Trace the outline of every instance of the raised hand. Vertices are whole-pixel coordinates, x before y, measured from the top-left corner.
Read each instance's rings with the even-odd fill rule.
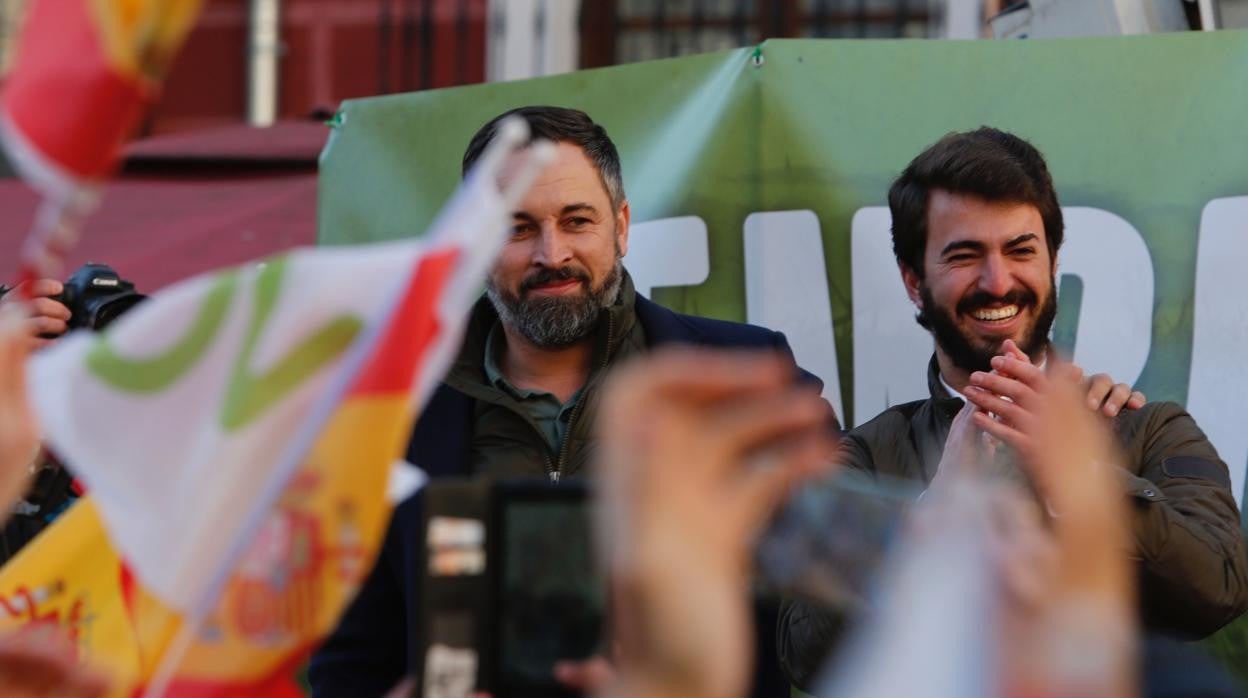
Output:
[[[750,622],[746,601],[750,545],[768,517],[796,482],[824,468],[834,448],[826,427],[827,406],[814,389],[794,385],[791,362],[779,356],[684,349],[662,351],[614,372],[599,412],[602,506],[616,600],[620,677],[612,691],[619,695],[735,695],[745,691],[750,673]]]

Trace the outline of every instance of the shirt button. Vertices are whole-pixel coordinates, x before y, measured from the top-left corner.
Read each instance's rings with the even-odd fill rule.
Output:
[[[1142,491],[1142,495],[1147,498],[1153,498],[1157,495],[1153,489],[1145,489]]]

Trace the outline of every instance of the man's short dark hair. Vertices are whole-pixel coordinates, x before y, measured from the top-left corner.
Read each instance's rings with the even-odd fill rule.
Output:
[[[1033,145],[1018,136],[987,126],[972,131],[948,134],[915,158],[892,185],[888,197],[892,218],[893,249],[898,263],[911,269],[921,280],[924,276],[923,261],[927,236],[928,206],[931,192],[937,189],[960,195],[974,195],[990,202],[1030,204],[1037,208],[1043,220],[1046,240],[1051,259],[1055,259],[1063,238],[1064,226],[1062,212],[1043,156]]]
[[[553,106],[526,106],[513,109],[496,116],[483,126],[471,139],[463,157],[462,174],[466,175],[496,135],[498,124],[505,118],[513,115],[521,117],[528,123],[531,139],[544,138],[558,143],[565,142],[579,146],[597,169],[613,206],[618,209],[625,199],[619,156],[615,146],[602,127],[594,122],[585,112],[575,109]]]

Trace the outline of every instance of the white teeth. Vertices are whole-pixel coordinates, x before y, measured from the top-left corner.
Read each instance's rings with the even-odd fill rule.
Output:
[[[976,310],[971,314],[977,319],[983,321],[995,321],[1008,319],[1014,317],[1019,311],[1018,305],[1010,305],[1000,308],[984,309]]]

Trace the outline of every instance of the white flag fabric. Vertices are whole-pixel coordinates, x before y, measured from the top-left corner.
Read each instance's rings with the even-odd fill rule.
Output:
[[[826,669],[817,686],[817,696],[853,696],[857,698],[893,698],[897,696],[923,696],[927,698],[985,698],[997,694],[999,657],[996,640],[998,591],[988,553],[987,493],[973,485],[961,490],[936,496],[948,496],[942,502],[920,502],[919,507],[934,505],[924,513],[925,531],[912,527],[885,564],[870,613]]]
[[[423,255],[453,248],[461,252],[455,277],[441,304],[452,335],[457,336],[508,229],[509,211],[496,181],[502,157],[491,157],[469,178],[423,240],[352,247],[299,249],[261,263],[195,278],[164,290],[133,309],[99,337],[84,332],[65,338],[33,361],[31,392],[49,444],[70,466],[93,496],[115,545],[142,583],[175,609],[202,613],[331,413],[392,312]],[[412,399],[430,393],[451,361],[457,341],[440,342],[429,360],[439,368],[424,373]]]

